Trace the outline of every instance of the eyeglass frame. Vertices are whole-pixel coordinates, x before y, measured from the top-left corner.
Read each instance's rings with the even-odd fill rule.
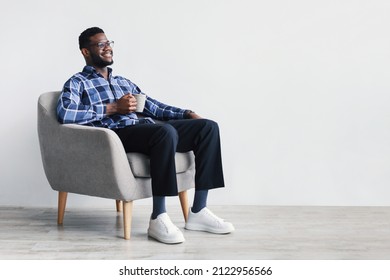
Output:
[[[99,49],[103,49],[107,47],[113,48],[114,45],[114,41],[112,40],[108,40],[110,41],[102,42],[101,42],[90,44],[90,46],[95,46],[99,48]]]

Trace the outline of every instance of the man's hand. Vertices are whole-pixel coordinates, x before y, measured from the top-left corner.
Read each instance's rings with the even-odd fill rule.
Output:
[[[188,119],[201,119],[203,118],[194,112],[190,112],[187,116]]]
[[[106,114],[109,115],[117,113],[120,114],[126,114],[130,113],[135,112],[136,108],[137,102],[134,96],[130,93],[121,97],[118,101],[113,103],[107,104],[106,110]]]
[[[136,108],[137,102],[135,98],[131,93],[125,95],[117,101],[117,113],[121,114],[125,114],[135,112]]]

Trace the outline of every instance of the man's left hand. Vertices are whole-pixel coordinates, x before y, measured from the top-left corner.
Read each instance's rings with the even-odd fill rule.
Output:
[[[201,119],[203,118],[194,112],[192,112],[188,114],[188,119]]]

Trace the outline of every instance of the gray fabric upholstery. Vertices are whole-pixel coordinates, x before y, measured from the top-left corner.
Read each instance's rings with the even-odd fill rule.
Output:
[[[108,129],[91,127],[73,124],[62,125],[58,123],[55,110],[60,92],[50,92],[40,95],[38,102],[38,133],[43,165],[48,182],[54,190],[128,201],[144,198],[151,196],[151,183],[149,167],[149,159],[146,155],[135,153],[125,153],[122,143],[116,133]],[[178,190],[182,191],[194,187],[194,177],[195,169],[193,152],[187,153],[177,153],[175,159],[177,168]]]
[[[150,177],[150,161],[148,156],[144,154],[138,153],[128,153],[127,156],[132,172],[135,177],[146,177],[146,178]],[[188,170],[191,166],[192,162],[192,158],[189,154],[185,153],[177,153],[175,156],[175,161],[176,169],[177,173],[182,173]]]

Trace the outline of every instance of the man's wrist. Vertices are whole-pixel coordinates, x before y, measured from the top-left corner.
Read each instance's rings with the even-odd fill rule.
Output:
[[[106,115],[111,115],[117,112],[117,105],[114,101],[114,103],[110,103],[106,105]]]

